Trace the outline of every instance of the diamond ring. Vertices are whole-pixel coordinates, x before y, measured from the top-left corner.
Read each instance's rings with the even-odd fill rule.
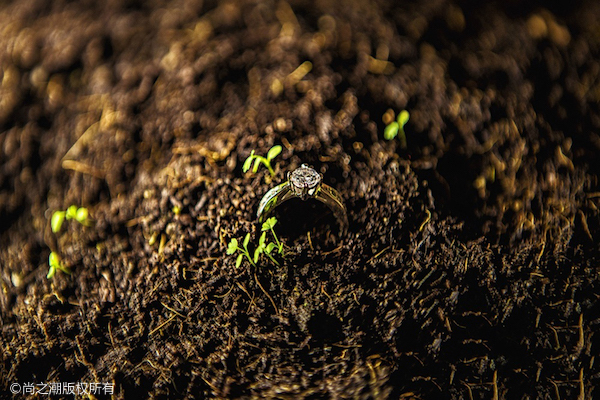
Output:
[[[270,189],[261,199],[257,213],[260,223],[273,211],[275,207],[292,198],[299,198],[303,200],[310,198],[316,199],[329,207],[340,224],[343,229],[347,228],[348,223],[347,221],[346,210],[341,197],[336,190],[322,182],[323,176],[314,169],[303,163],[302,166],[287,174],[288,181]]]

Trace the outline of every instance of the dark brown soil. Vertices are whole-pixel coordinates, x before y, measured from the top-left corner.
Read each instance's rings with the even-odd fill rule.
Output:
[[[590,0],[550,9],[546,2],[423,1],[419,2],[335,1],[66,1],[18,0],[0,5],[0,397],[7,398],[13,383],[113,382],[116,398],[243,398],[590,399],[600,397],[600,266],[600,168],[600,3]],[[348,208],[349,230],[340,234],[334,219],[320,203],[292,201],[279,208],[276,230],[290,251],[279,267],[264,257],[256,269],[246,262],[236,270],[235,257],[226,255],[226,243],[251,231],[255,244],[261,231],[255,216],[260,197],[302,162],[312,165],[340,192]],[[240,170],[251,149],[262,155],[274,144],[284,145],[272,180],[264,168],[255,175]],[[383,139],[383,117],[389,109],[412,113],[406,128],[407,147]],[[72,204],[87,206],[95,223],[90,228],[68,220],[59,234],[51,233],[50,216]],[[55,251],[72,272],[47,279],[49,251]]]

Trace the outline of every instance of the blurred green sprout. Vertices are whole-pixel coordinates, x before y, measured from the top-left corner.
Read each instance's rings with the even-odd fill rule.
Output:
[[[49,270],[47,275],[47,279],[52,279],[54,276],[57,270],[63,271],[62,272],[70,275],[70,270],[66,267],[63,266],[58,255],[54,252],[51,252],[49,256]]]
[[[268,169],[271,176],[275,175],[274,169],[271,165],[271,161],[278,155],[282,152],[282,146],[278,145],[274,145],[268,152],[266,157],[256,155],[254,150],[252,150],[250,156],[245,160],[242,169],[245,174],[252,166],[252,172],[256,173],[261,163]]]
[[[57,233],[61,230],[64,220],[75,220],[81,224],[85,226],[90,226],[89,213],[87,208],[82,207],[78,207],[75,205],[70,205],[66,211],[55,211],[51,218],[51,228],[53,233]]]
[[[404,129],[404,127],[409,120],[410,116],[409,112],[403,109],[399,114],[396,121],[391,122],[385,127],[384,132],[384,137],[387,141],[392,140],[397,136],[399,136],[400,143],[402,148],[406,148],[406,135]]]

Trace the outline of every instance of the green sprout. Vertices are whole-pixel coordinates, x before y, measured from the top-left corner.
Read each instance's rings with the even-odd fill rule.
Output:
[[[66,211],[55,211],[51,218],[51,228],[53,233],[59,232],[65,219],[69,220],[73,219],[85,226],[90,226],[90,220],[88,219],[89,213],[87,208],[81,207],[78,208],[76,205],[70,205]]]
[[[82,207],[78,207],[75,205],[71,205],[64,211],[56,211],[52,214],[51,221],[51,229],[53,233],[57,233],[61,230],[63,221],[73,219],[85,226],[90,226],[90,222],[88,218],[89,214],[87,208]],[[52,279],[54,276],[57,270],[59,270],[67,274],[71,274],[69,268],[63,266],[58,255],[52,251],[49,256],[49,270],[47,275],[47,279]]]
[[[272,261],[278,266],[280,265],[278,261],[271,255],[276,246],[274,243],[266,243],[266,232],[263,232],[259,239],[259,244],[254,253],[254,262],[257,263],[259,258],[261,254],[265,254]]]
[[[279,266],[280,264],[274,257],[274,250],[279,248],[279,254],[282,254],[283,250],[283,246],[276,237],[272,227],[276,224],[276,218],[271,218],[263,224],[262,234],[259,238],[259,243],[252,254],[248,247],[250,240],[250,233],[247,233],[244,239],[242,247],[239,246],[239,242],[236,238],[232,238],[227,247],[227,254],[232,255],[239,251],[236,261],[236,268],[239,268],[242,262],[244,257],[246,257],[252,266],[256,267],[262,254],[266,255],[275,265]],[[270,228],[278,244],[267,242],[266,235]],[[271,225],[266,225],[268,221]]]
[[[261,163],[268,168],[271,176],[274,176],[275,174],[274,170],[271,165],[271,161],[278,155],[282,152],[282,148],[279,144],[271,148],[268,152],[266,157],[256,155],[254,150],[252,150],[250,155],[245,161],[243,165],[242,169],[244,173],[250,170],[252,166],[252,172],[256,173]]]
[[[68,268],[63,266],[58,256],[55,252],[51,252],[49,256],[49,271],[47,275],[47,279],[52,279],[58,269],[64,273],[69,274],[71,273],[69,269]]]
[[[76,218],[78,209],[76,205],[72,205],[68,207],[66,211],[66,218],[67,220],[74,219]]]
[[[266,233],[266,231],[270,230],[277,244],[276,246],[278,250],[278,253],[282,255],[283,256],[285,256],[284,251],[284,247],[283,245],[279,240],[276,234],[275,235],[274,227],[278,220],[274,217],[269,217],[262,225],[262,229],[261,229],[264,233],[262,234]],[[266,253],[269,254],[274,249],[275,245],[272,243],[273,245],[270,250]]]
[[[399,114],[397,120],[392,122],[385,127],[384,132],[384,138],[387,140],[393,140],[400,132],[400,142],[402,148],[406,148],[406,136],[404,128],[410,117],[409,111],[403,110]]]
[[[234,254],[237,250],[241,253],[237,256],[236,263],[236,269],[240,266],[244,256],[246,257],[253,266],[257,266],[253,259],[250,255],[250,253],[248,249],[248,245],[250,240],[250,233],[247,233],[244,239],[243,244],[243,248],[239,248],[238,241],[236,238],[232,238],[227,248],[227,254],[230,255]]]

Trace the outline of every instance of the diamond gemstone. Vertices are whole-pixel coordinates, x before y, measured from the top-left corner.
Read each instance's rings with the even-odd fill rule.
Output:
[[[299,168],[298,168],[291,173],[289,179],[291,184],[295,190],[295,193],[303,198],[314,195],[315,190],[321,182],[321,175],[315,170],[311,168],[306,165],[303,165]]]

